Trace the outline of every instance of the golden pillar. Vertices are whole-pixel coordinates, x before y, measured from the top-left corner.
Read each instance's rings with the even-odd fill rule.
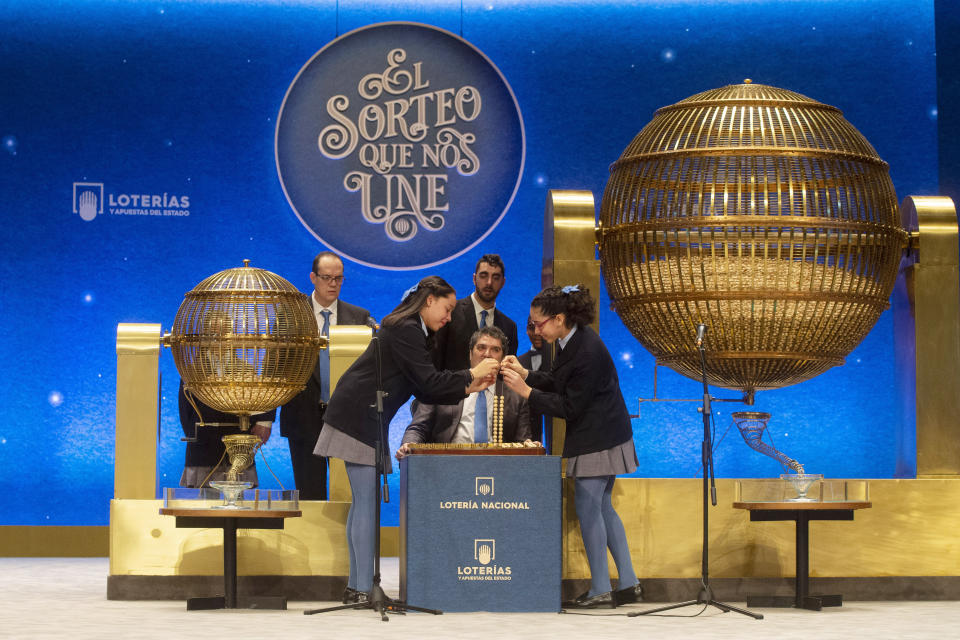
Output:
[[[547,198],[544,217],[543,256],[541,282],[542,287],[559,286],[581,283],[588,287],[596,299],[600,297],[600,269],[596,254],[596,211],[592,192],[579,190],[549,190]],[[554,418],[552,429],[552,455],[560,455],[563,449],[565,428],[563,419]],[[599,332],[599,312],[592,326]]]
[[[156,495],[156,463],[159,405],[159,353],[161,345],[161,324],[136,324],[120,323],[117,328],[117,377],[116,400],[115,465],[115,499],[154,499]]]
[[[919,230],[911,235],[910,248],[901,263],[902,289],[895,297],[895,323],[899,388],[902,396],[905,428],[911,428],[911,418],[915,416],[916,450],[916,474],[918,478],[954,478],[960,475],[960,343],[960,281],[958,277],[958,227],[954,202],[948,197],[909,196],[901,204],[901,217],[905,228]],[[898,471],[911,470],[913,460],[900,461]],[[913,453],[901,447],[901,456]]]
[[[328,345],[330,352],[330,390],[332,394],[339,379],[347,369],[366,349],[372,338],[372,329],[366,326],[341,326],[330,326],[330,339]],[[329,458],[329,500],[350,502],[352,498],[343,460],[336,458]]]

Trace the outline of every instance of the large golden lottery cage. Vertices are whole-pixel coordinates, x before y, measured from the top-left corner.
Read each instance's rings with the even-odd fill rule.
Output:
[[[700,93],[660,109],[610,167],[610,176],[598,212],[592,191],[554,190],[548,193],[544,219],[543,286],[582,282],[599,292],[602,275],[614,311],[659,364],[699,379],[699,356],[693,339],[698,322],[708,325],[707,371],[712,385],[741,390],[750,402],[755,391],[799,383],[841,363],[893,301],[897,393],[905,429],[915,429],[916,450],[898,450],[898,471],[915,472],[915,479],[870,479],[872,510],[813,544],[815,576],[856,577],[870,600],[885,580],[923,575],[913,593],[941,594],[951,589],[943,584],[960,568],[960,554],[951,534],[960,523],[942,507],[960,498],[960,317],[957,216],[952,200],[941,196],[907,196],[899,206],[884,161],[838,109],[793,92],[748,81]],[[614,501],[630,536],[634,564],[643,566],[652,586],[660,579],[697,579],[700,482],[695,478],[627,478],[614,484]],[[734,509],[717,508],[711,518],[713,543],[715,577],[791,576],[793,531],[753,527]],[[589,575],[570,496],[572,486],[565,486],[563,580],[581,580]],[[717,478],[722,508],[731,506],[738,480]],[[563,423],[553,421],[554,453],[562,447]],[[889,430],[901,416],[890,416]]]
[[[952,475],[960,472],[960,449],[951,427],[958,405],[943,388],[960,389],[954,356],[960,355],[958,332],[956,215],[948,198],[909,197],[899,209],[887,164],[837,108],[788,90],[746,82],[706,91],[659,109],[610,167],[610,175],[597,216],[591,192],[554,191],[547,202],[543,283],[566,284],[582,280],[598,291],[601,272],[613,309],[638,341],[663,365],[698,380],[701,360],[693,338],[699,323],[707,325],[707,372],[710,385],[740,390],[749,401],[757,390],[774,389],[802,382],[843,363],[888,307],[899,274],[909,289],[910,319],[927,327],[899,339],[912,342],[916,334],[918,475]]]

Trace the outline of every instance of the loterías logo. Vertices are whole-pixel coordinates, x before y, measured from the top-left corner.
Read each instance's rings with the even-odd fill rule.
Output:
[[[279,178],[289,204],[308,230],[321,241],[355,262],[386,269],[416,269],[442,263],[472,248],[491,232],[506,213],[519,185],[524,164],[525,142],[522,118],[515,98],[503,75],[483,53],[461,38],[437,28],[416,23],[383,23],[359,29],[334,40],[311,58],[294,79],[281,106],[276,128],[275,151]]]

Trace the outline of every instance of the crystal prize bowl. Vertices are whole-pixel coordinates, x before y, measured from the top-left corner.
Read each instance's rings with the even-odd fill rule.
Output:
[[[796,497],[787,499],[788,502],[810,502],[817,501],[813,498],[806,497],[809,489],[814,483],[823,479],[823,474],[781,474],[780,479],[790,482],[797,494]]]

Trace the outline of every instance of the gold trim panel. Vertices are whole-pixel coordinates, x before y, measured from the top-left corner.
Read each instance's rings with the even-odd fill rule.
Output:
[[[118,323],[117,328],[117,335],[116,350],[118,355],[124,355],[128,354],[141,355],[159,354],[162,340],[161,335],[161,325],[149,323]]]

